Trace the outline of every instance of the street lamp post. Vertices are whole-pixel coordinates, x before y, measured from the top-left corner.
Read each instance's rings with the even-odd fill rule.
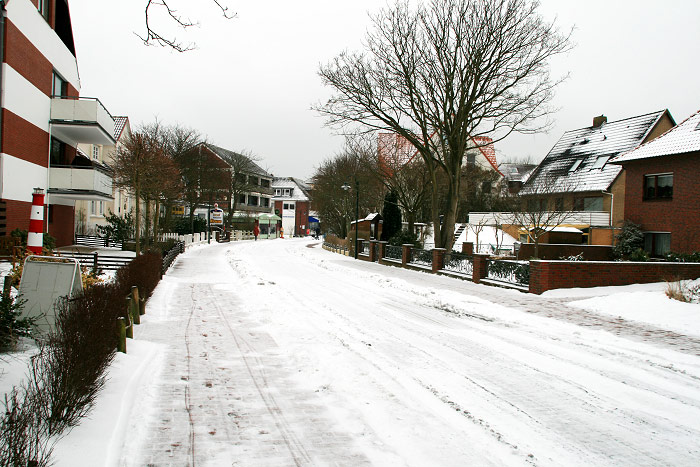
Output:
[[[359,182],[356,178],[355,183],[356,196],[355,225],[355,237],[354,254],[354,258],[357,259],[358,257],[358,239],[359,217]],[[343,189],[347,192],[352,187],[348,183],[344,183],[341,187]]]

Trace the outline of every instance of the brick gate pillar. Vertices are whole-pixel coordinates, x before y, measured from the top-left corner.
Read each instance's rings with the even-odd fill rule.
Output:
[[[473,254],[473,269],[472,278],[473,282],[478,283],[483,279],[488,278],[488,271],[487,260],[489,257],[489,255],[481,254]]]
[[[447,249],[441,248],[434,248],[432,251],[432,272],[436,272],[444,268],[444,257]]]
[[[412,247],[413,249],[413,244],[403,244],[402,247],[402,265],[406,266],[405,265],[410,262],[411,252]]]

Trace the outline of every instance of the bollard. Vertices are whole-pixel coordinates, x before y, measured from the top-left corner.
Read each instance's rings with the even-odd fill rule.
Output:
[[[126,328],[126,337],[131,338],[133,338],[133,324],[131,310],[131,298],[129,295],[126,299],[127,303],[126,304],[127,308],[126,309],[127,311],[126,316],[124,319],[129,321]]]
[[[117,350],[119,352],[126,353],[126,344],[127,330],[125,320],[122,316],[117,319],[117,335],[118,333]]]
[[[139,302],[139,311],[140,315],[144,315],[146,311],[146,302],[145,298],[142,297]]]
[[[135,303],[139,305],[139,314],[144,314],[140,312],[140,301],[139,296],[140,298],[139,290],[137,286],[132,286],[131,289],[131,293],[132,297],[135,302]]]

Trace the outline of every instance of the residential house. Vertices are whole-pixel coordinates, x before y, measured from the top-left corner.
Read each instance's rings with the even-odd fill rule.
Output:
[[[668,252],[691,253],[700,251],[700,110],[681,123],[654,140],[640,146],[613,159],[610,163],[623,167],[625,174],[625,218],[641,226],[644,232],[645,250],[653,256],[660,256]]]
[[[517,194],[522,188],[534,171],[537,166],[536,164],[504,163],[502,163],[498,166],[500,171],[503,175],[508,193],[513,194]]]
[[[77,144],[114,145],[115,120],[98,99],[79,98],[80,85],[68,0],[0,0],[0,12],[5,18],[0,23],[0,36],[4,42],[0,50],[0,86],[0,235],[6,235],[16,228],[28,229],[33,189],[40,188],[47,193],[43,228],[56,238],[58,246],[72,244],[74,235],[74,213],[76,200],[112,201],[112,180],[108,172],[90,164],[77,154]]]
[[[81,200],[77,201],[75,206],[76,220],[76,233],[81,234],[95,235],[97,225],[107,225],[106,216],[111,212],[122,217],[134,207],[135,199],[124,190],[113,185],[112,200],[106,201],[85,201]],[[85,144],[78,144],[78,154],[88,159],[92,165],[109,169],[114,160],[118,148],[131,133],[129,118],[125,116],[114,116],[115,125],[114,134],[115,145]]]
[[[656,138],[674,126],[675,122],[668,110],[663,110],[608,123],[606,116],[594,117],[592,126],[566,132],[554,146],[526,182],[520,192],[528,205],[527,209],[571,213],[561,226],[577,228],[583,232],[583,243],[602,245],[613,245],[615,228],[620,228],[624,217],[625,194],[625,174],[620,165],[608,163],[611,159]],[[511,226],[509,233],[516,238],[522,238],[521,232]]]
[[[307,234],[307,230],[311,230],[310,223],[310,205],[309,186],[304,182],[296,178],[290,177],[275,177],[272,183],[272,188],[274,191],[274,206],[275,214],[282,218],[282,227],[285,236],[302,236]]]
[[[218,198],[218,202],[221,207],[227,207],[228,211],[239,217],[257,217],[261,214],[268,214],[272,212],[272,185],[273,175],[264,170],[249,157],[220,147],[207,142],[203,147],[205,152],[219,161],[225,169],[229,171],[232,182],[228,190]]]

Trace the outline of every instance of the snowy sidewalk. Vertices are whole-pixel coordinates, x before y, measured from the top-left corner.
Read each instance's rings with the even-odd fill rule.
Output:
[[[237,287],[221,248],[201,248],[181,258],[164,280],[153,300],[161,305],[161,310],[149,314],[137,331],[135,338],[163,344],[165,365],[154,378],[135,411],[126,444],[131,447],[123,455],[119,465],[211,465],[281,466],[292,465],[362,465],[368,463],[352,446],[352,439],[330,420],[314,394],[296,390],[289,381],[289,373],[273,339],[257,324],[254,311],[243,307],[238,295],[247,291]]]

